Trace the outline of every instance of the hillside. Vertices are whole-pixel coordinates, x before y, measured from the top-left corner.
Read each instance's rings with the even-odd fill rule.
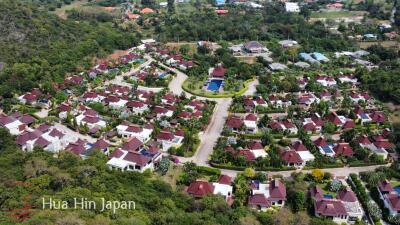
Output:
[[[43,83],[62,80],[65,72],[74,72],[81,68],[88,68],[92,57],[95,56],[104,56],[116,49],[125,49],[130,47],[138,41],[133,33],[125,33],[113,27],[112,23],[77,22],[70,20],[63,20],[54,15],[40,9],[32,5],[18,1],[5,0],[0,2],[0,15],[2,15],[0,22],[0,61],[6,64],[0,76],[0,95],[4,96],[6,94],[15,91],[17,87],[19,91],[23,91],[28,90],[37,85],[39,81]]]

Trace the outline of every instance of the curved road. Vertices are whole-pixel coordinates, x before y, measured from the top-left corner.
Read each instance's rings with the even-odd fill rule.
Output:
[[[215,145],[224,127],[226,118],[229,114],[229,108],[233,98],[221,98],[217,99],[211,98],[207,98],[216,102],[215,108],[210,123],[204,133],[200,135],[200,140],[201,142],[194,156],[190,157],[178,157],[180,162],[182,163],[191,161],[201,166],[209,166],[209,158],[213,151]],[[186,92],[182,89],[182,85],[188,76],[177,69],[169,67],[163,64],[159,64],[165,68],[175,72],[177,76],[169,83],[169,88],[175,95],[179,95],[184,92],[188,97],[192,96],[191,94]],[[336,168],[322,169],[322,171],[332,173],[333,176],[346,177],[351,173],[357,173],[374,170],[383,165],[376,165],[378,166],[356,167],[350,167]],[[242,95],[253,95],[256,91],[256,86],[259,84],[257,79],[249,83],[249,89]],[[289,171],[267,172],[272,175],[281,175],[284,177],[289,177],[295,170]],[[234,177],[242,171],[229,170],[225,169],[221,169],[221,173]],[[144,57],[150,61],[154,60],[150,56]],[[305,173],[310,170],[301,170]],[[197,97],[200,99],[207,99],[203,97]]]

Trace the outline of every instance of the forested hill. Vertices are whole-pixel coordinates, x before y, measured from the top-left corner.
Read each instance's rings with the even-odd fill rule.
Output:
[[[65,73],[74,71],[80,67],[88,67],[93,56],[104,56],[116,49],[125,49],[130,47],[137,42],[134,34],[121,31],[114,27],[113,23],[99,23],[77,22],[70,20],[63,20],[52,14],[46,11],[42,11],[38,8],[21,0],[2,0],[0,3],[0,61],[6,64],[0,75],[0,95],[5,95],[12,92],[29,90],[40,82],[45,85],[51,82],[62,80]]]

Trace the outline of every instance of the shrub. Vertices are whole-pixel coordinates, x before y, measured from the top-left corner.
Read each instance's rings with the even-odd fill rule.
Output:
[[[217,175],[217,176],[221,175],[221,170],[216,168],[207,167],[203,166],[197,166],[196,168],[197,172],[202,174],[209,175]]]
[[[341,182],[341,181],[334,179],[336,180],[332,180],[329,184],[329,190],[333,192],[336,192],[342,189],[343,187],[342,183]]]
[[[382,216],[382,212],[378,205],[373,201],[369,201],[367,204],[367,209],[369,213],[374,219],[381,218]]]

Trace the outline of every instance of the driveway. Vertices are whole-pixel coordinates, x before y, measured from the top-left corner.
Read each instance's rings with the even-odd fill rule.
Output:
[[[148,66],[155,60],[150,57],[146,57],[145,55],[145,58],[147,61],[135,68],[132,68],[131,70],[120,75],[115,77],[113,80],[107,81],[106,80],[105,85],[112,84],[123,86],[132,87],[132,84],[125,82],[123,79],[124,76],[130,76],[135,73]],[[150,91],[154,92],[158,92],[162,90],[164,88],[153,88],[141,86],[138,86],[138,90]]]
[[[96,139],[88,135],[83,135],[77,132],[72,130],[66,126],[62,124],[58,123],[55,123],[54,125],[56,129],[60,130],[62,132],[67,136],[69,141],[72,142],[74,142],[78,140],[79,139],[85,140],[91,143],[93,143],[97,141]]]
[[[231,98],[223,98],[219,99],[214,99],[216,102],[216,104],[212,118],[208,127],[204,134],[199,137],[201,142],[199,147],[194,156],[189,158],[179,157],[180,162],[184,163],[185,162],[193,161],[198,165],[204,166],[208,166],[209,157],[212,153],[215,145],[222,131],[225,124],[226,117],[228,116],[228,112],[230,104],[231,104],[232,100]]]
[[[259,86],[259,82],[258,79],[256,79],[252,81],[247,84],[248,88],[248,89],[245,93],[241,94],[245,96],[250,96],[254,95],[257,91],[256,88],[258,84]]]

